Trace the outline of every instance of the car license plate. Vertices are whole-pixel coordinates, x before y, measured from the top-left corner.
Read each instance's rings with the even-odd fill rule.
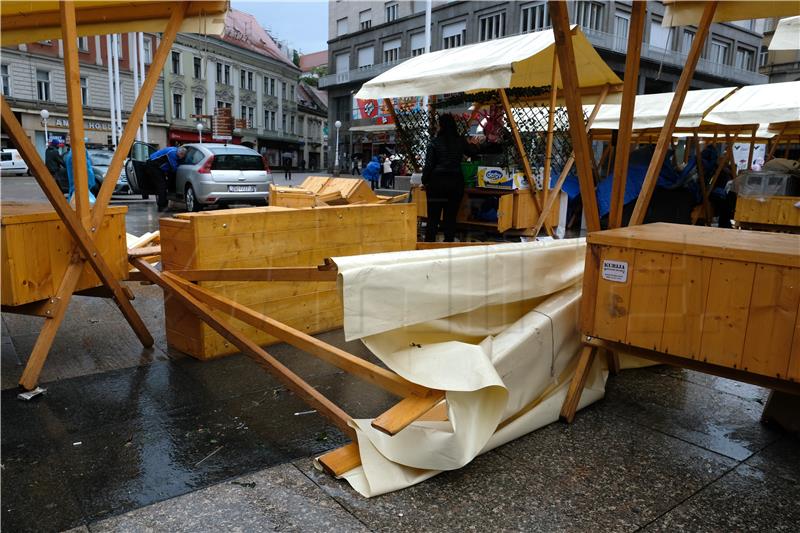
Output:
[[[255,192],[256,188],[254,185],[228,185],[228,192]]]

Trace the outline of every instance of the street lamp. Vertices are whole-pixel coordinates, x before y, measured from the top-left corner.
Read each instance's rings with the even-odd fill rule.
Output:
[[[48,126],[49,111],[45,109],[40,110],[40,115],[42,119],[42,123],[44,127],[45,139],[45,144],[46,146],[49,142],[48,130],[47,126]]]
[[[196,126],[196,127],[198,131],[199,140],[199,144],[202,144],[202,131],[204,127],[203,123],[202,122],[198,122]]]
[[[339,166],[339,131],[342,124],[338,119],[334,124],[336,131],[336,143],[335,152],[334,175],[338,176],[340,171]]]

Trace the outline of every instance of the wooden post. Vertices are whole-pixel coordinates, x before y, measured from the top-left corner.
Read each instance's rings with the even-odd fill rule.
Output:
[[[700,141],[698,135],[695,133],[693,137],[694,141],[696,162],[697,165],[698,179],[701,191],[702,201],[705,219],[705,225],[711,225],[711,211],[706,190],[707,188],[702,161],[702,152],[700,146]]]
[[[583,123],[583,111],[577,75],[573,45],[566,3],[556,0],[548,0],[555,41],[555,49],[558,59],[567,111],[569,116],[570,130],[580,186],[584,215],[588,232],[600,231],[600,223],[591,166],[588,141],[585,129],[577,126]]]
[[[748,170],[752,169],[752,164],[754,153],[754,149],[756,138],[757,131],[758,127],[756,125],[752,130],[752,135],[748,154],[747,169]]]
[[[59,5],[63,47],[64,55],[63,59],[68,110],[72,169],[75,204],[78,217],[84,227],[89,227],[89,199],[87,161],[87,155],[84,138],[83,102],[81,97],[80,80],[80,69],[77,46],[77,35],[75,9],[75,4],[73,0],[62,0]]]
[[[614,162],[614,175],[612,187],[608,225],[609,229],[621,226],[628,166],[631,149],[631,138],[636,95],[638,88],[639,69],[642,40],[646,15],[646,2],[641,1],[632,3],[631,26],[629,30],[627,51],[617,147]]]
[[[709,32],[709,28],[716,10],[717,0],[708,0],[705,4],[702,16],[688,56],[682,71],[664,126],[660,132],[656,147],[645,177],[642,188],[630,220],[630,225],[642,224],[646,215],[658,175],[660,171],[670,144],[670,140],[682,107],[705,41]]]
[[[546,204],[549,193],[552,167],[552,152],[554,133],[554,123],[556,108],[557,96],[558,63],[556,54],[554,54],[551,81],[551,89],[548,120],[548,128],[546,137],[545,158],[543,176],[544,203]]]

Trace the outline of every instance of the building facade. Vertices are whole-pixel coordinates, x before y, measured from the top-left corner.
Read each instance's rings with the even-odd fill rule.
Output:
[[[69,129],[62,40],[50,40],[3,48],[0,60],[0,89],[38,150],[43,154],[46,147],[45,126],[40,113],[43,109],[49,112],[47,123],[48,135],[64,138],[68,143]],[[112,143],[106,39],[99,36],[79,37],[78,47],[79,51],[81,93],[84,106],[85,133],[90,145],[111,147]],[[134,43],[133,34],[122,34],[119,65],[123,123],[134,105],[134,89],[132,48],[128,43]],[[167,125],[164,115],[164,100],[163,81],[159,80],[148,109],[148,141],[163,147],[167,141]],[[157,36],[144,34],[145,64],[149,65],[158,42]],[[2,142],[4,147],[8,142],[4,134]]]
[[[312,171],[317,171],[328,167],[327,154],[328,150],[327,121],[327,99],[325,93],[312,86],[301,81],[298,85],[297,99],[300,124],[300,133],[302,141],[300,168]]]
[[[191,34],[179,34],[165,66],[164,77],[166,114],[170,123],[169,138],[170,143],[199,142],[197,123],[203,123],[203,136],[206,141],[212,141],[212,121],[207,117],[214,114],[215,108],[230,107],[234,118],[246,121],[245,127],[235,129],[230,142],[250,146],[266,156],[271,166],[281,166],[281,154],[288,151],[294,155],[293,166],[298,166],[303,157],[299,109],[296,95],[300,69],[291,62],[252,16],[233,9],[226,17],[225,34],[220,38]]]
[[[769,77],[769,81],[772,83],[796,81],[800,81],[800,49],[790,50],[781,50],[769,51],[768,49],[778,23],[780,19],[776,18],[770,18],[765,21],[764,40],[759,59],[760,72]]]
[[[329,122],[341,121],[339,153],[360,152],[365,145],[374,152],[381,145],[393,146],[394,141],[391,130],[370,135],[382,136],[379,142],[359,130],[375,128],[357,112],[358,106],[353,97],[363,83],[405,60],[425,52],[425,1],[349,2],[335,0],[329,2],[329,74],[320,79],[319,86],[329,94]],[[546,1],[496,2],[434,0],[432,4],[431,51],[551,28]],[[767,77],[758,72],[757,62],[762,39],[763,21],[743,21],[738,23],[713,24],[692,82],[692,88],[700,88],[767,83]],[[648,2],[640,67],[639,93],[672,92],[679,77],[696,31],[694,27],[662,28],[661,23],[665,9],[661,2]],[[570,21],[579,25],[600,54],[618,75],[623,76],[632,2],[614,1],[605,2],[569,0]]]

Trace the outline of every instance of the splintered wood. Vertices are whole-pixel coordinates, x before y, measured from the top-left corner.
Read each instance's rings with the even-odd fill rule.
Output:
[[[371,189],[367,181],[356,178],[339,178],[315,176],[309,176],[297,187],[275,186],[271,184],[269,198],[270,206],[297,208],[313,207],[333,205],[405,203],[408,199],[408,194],[401,194],[393,197],[376,195]]]
[[[178,215],[174,218],[161,218],[161,251],[164,271],[200,271],[237,269],[244,280],[246,272],[241,269],[272,267],[316,267],[330,257],[416,249],[416,209],[409,204],[323,207],[308,209],[290,209],[277,207],[232,209],[221,211]],[[200,286],[308,334],[317,333],[341,327],[343,319],[341,299],[335,281],[311,281],[299,283],[295,281],[198,281]],[[214,331],[176,299],[165,298],[167,341],[170,346],[200,359],[207,359],[237,352],[237,348]],[[258,328],[233,320],[238,329],[259,345],[273,344],[277,339]]]

